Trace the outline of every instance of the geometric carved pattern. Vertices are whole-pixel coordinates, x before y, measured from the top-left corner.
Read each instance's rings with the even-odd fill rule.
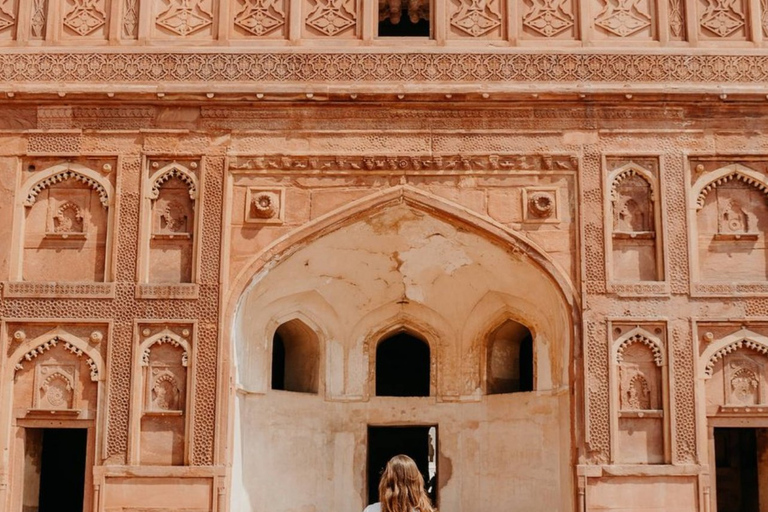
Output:
[[[768,346],[747,339],[743,339],[731,343],[714,353],[710,358],[705,367],[705,377],[709,378],[713,376],[714,367],[717,361],[721,359],[725,356],[742,348],[749,348],[760,354],[768,355]]]
[[[306,24],[316,30],[328,36],[333,36],[355,25],[357,18],[354,0],[315,0],[315,8],[307,15]]]
[[[125,0],[122,25],[124,35],[128,37],[136,37],[138,28],[139,6],[138,4],[139,0]]]
[[[207,27],[213,23],[213,14],[204,8],[201,4],[203,0],[164,0],[168,4],[167,9],[158,15],[156,21],[157,25],[181,36],[186,36]]]
[[[285,14],[282,8],[282,0],[240,0],[243,4],[242,8],[237,14],[234,21],[236,25],[253,34],[259,36],[265,35],[285,24]]]
[[[33,8],[30,27],[31,26],[32,37],[36,39],[42,39],[45,34],[47,0],[33,0],[32,3]]]
[[[83,37],[102,26],[106,23],[106,15],[104,11],[104,0],[71,0],[74,4],[71,9],[64,17],[63,24]]]
[[[474,37],[477,37],[487,33],[501,25],[501,15],[498,0],[461,0],[459,10],[452,15],[450,21],[451,25]]]
[[[744,14],[738,7],[739,0],[707,0],[708,5],[701,17],[700,24],[714,34],[721,37],[726,37],[738,30],[745,25],[745,18]]]
[[[0,53],[0,80],[19,82],[51,83],[55,85],[65,80],[79,83],[158,81],[188,83],[204,81],[243,82],[301,82],[308,81],[339,82],[358,82],[366,80],[417,81],[459,83],[472,82],[529,83],[541,81],[564,82],[585,81],[613,83],[624,80],[636,83],[714,83],[763,85],[768,79],[768,55],[677,55],[585,53],[581,54],[516,52],[512,53],[459,53],[455,54],[405,53],[382,54],[372,53],[299,53],[274,52],[200,53],[138,52],[107,55],[99,52],[52,54],[39,52],[23,53],[6,49]]]
[[[566,10],[565,6],[566,0],[532,0],[531,6],[523,19],[524,25],[546,37],[551,37],[561,32],[570,28],[574,25],[574,18],[572,12]]]
[[[680,38],[683,36],[684,18],[682,13],[683,9],[681,4],[683,0],[670,0],[669,5],[669,12],[668,14],[671,34],[675,37]]]
[[[650,14],[641,10],[638,4],[642,0],[615,0],[604,0],[605,4],[604,8],[597,16],[595,20],[595,25],[599,26],[609,32],[620,37],[625,37],[630,35],[647,27],[651,24],[651,18]]]
[[[30,207],[34,205],[38,194],[48,187],[53,185],[70,179],[74,179],[87,185],[98,192],[100,201],[106,209],[109,204],[109,196],[107,191],[104,186],[95,180],[68,168],[42,180],[31,188],[24,202],[24,206]]]
[[[745,175],[735,170],[733,173],[715,180],[703,187],[698,196],[696,202],[698,211],[704,207],[706,198],[709,193],[720,185],[736,179],[754,187],[767,196],[768,196],[768,186],[754,178]]]
[[[610,195],[611,201],[616,202],[619,198],[619,187],[622,181],[633,176],[637,176],[645,181],[648,185],[650,187],[651,197],[653,197],[653,184],[635,168],[636,164],[632,163],[616,175],[610,185]]]

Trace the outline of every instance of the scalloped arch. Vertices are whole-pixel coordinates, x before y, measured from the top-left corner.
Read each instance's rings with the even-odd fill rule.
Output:
[[[196,176],[186,167],[176,162],[172,162],[154,173],[150,178],[150,186],[149,196],[152,200],[159,198],[160,188],[167,182],[174,177],[179,179],[187,185],[190,199],[194,201],[197,197],[198,189],[198,184]]]
[[[747,348],[764,355],[768,355],[768,337],[756,333],[750,330],[744,328],[730,335],[725,337],[709,346],[703,353],[700,359],[700,370],[705,378],[710,378],[713,374],[716,362],[729,354],[743,348]]]
[[[608,177],[608,181],[610,185],[610,200],[615,202],[618,198],[618,188],[622,181],[632,176],[637,176],[641,178],[648,184],[651,194],[651,200],[656,201],[656,193],[655,178],[648,170],[634,162],[630,162],[611,172]]]
[[[32,360],[62,343],[64,348],[79,357],[85,357],[90,370],[90,377],[92,381],[99,381],[104,379],[104,363],[98,351],[86,342],[62,329],[55,329],[32,340],[28,340],[14,351],[10,358],[13,363],[13,375],[24,368],[24,363]]]
[[[623,362],[623,355],[625,350],[634,343],[640,343],[648,347],[652,352],[656,366],[663,366],[665,363],[664,346],[660,338],[652,334],[643,328],[638,326],[621,336],[614,343],[615,354],[617,363]]]
[[[142,366],[148,366],[151,349],[155,344],[162,344],[167,343],[175,347],[181,347],[183,352],[181,360],[182,366],[187,367],[189,360],[190,346],[187,340],[168,329],[164,330],[148,338],[142,342],[139,348],[139,352],[141,355],[141,362]]]
[[[736,179],[754,187],[768,197],[768,183],[764,175],[755,170],[740,164],[732,164],[727,166],[720,168],[698,179],[692,189],[692,195],[695,199],[695,207],[697,211],[703,208],[707,195],[714,190],[720,185]]]
[[[22,186],[21,190],[24,197],[23,206],[30,207],[34,205],[39,194],[44,190],[56,184],[72,179],[82,182],[98,192],[100,202],[104,208],[109,208],[112,196],[112,187],[110,183],[102,178],[96,171],[82,165],[73,163],[65,163],[52,166],[30,177]]]

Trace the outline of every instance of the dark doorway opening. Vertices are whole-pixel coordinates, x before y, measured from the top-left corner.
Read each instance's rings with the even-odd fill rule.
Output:
[[[403,454],[407,455],[415,461],[424,479],[426,489],[432,501],[433,505],[437,505],[437,426],[410,426],[382,427],[368,426],[368,504],[379,501],[378,485],[381,475],[388,461],[396,455]]]
[[[273,340],[272,361],[271,388],[275,390],[285,390],[285,363],[286,361],[285,346],[283,339],[278,333],[275,333]]]
[[[87,429],[66,429],[48,428],[46,429],[27,429],[25,447],[26,461],[27,465],[25,483],[25,509],[40,512],[82,512],[84,504],[85,470],[87,442]],[[40,490],[34,495],[35,486]],[[36,496],[37,504],[33,503]]]
[[[716,469],[717,505],[718,512],[765,512],[768,508],[768,429],[742,428],[714,428]]]
[[[430,395],[430,348],[426,342],[407,333],[399,333],[378,343],[376,354],[376,396],[388,396],[409,397]]]

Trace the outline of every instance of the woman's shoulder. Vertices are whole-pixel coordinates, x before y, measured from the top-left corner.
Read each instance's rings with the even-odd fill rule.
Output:
[[[365,508],[363,512],[381,512],[381,504],[377,502],[377,503],[372,504]]]

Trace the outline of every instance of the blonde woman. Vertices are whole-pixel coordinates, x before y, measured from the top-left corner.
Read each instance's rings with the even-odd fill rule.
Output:
[[[431,503],[425,489],[423,478],[415,462],[409,457],[405,455],[397,455],[388,462],[379,482],[379,496],[381,501],[367,507],[363,512],[436,512]]]

